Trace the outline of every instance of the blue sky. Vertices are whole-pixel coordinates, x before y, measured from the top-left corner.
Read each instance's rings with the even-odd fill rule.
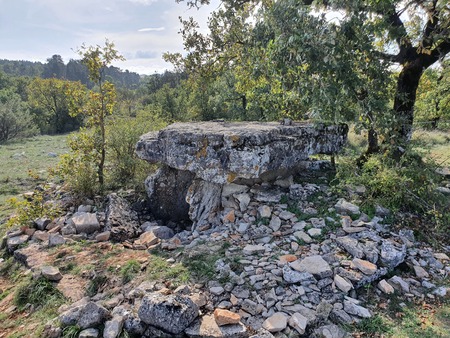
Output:
[[[115,43],[118,50],[128,61],[116,63],[118,67],[143,74],[150,74],[172,68],[171,65],[164,62],[161,56],[165,51],[182,52],[182,40],[178,32],[180,28],[178,16],[186,17],[193,16],[204,26],[210,11],[217,8],[218,0],[213,4],[198,11],[194,9],[189,10],[185,4],[178,4],[173,0],[0,0],[0,59],[43,61],[55,54],[60,54],[66,63],[72,58],[78,58],[74,51],[83,43],[87,45],[103,45],[106,37]]]

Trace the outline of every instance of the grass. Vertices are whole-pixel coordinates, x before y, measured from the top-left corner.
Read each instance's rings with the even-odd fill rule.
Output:
[[[2,169],[0,172],[0,219],[8,215],[12,212],[11,208],[7,205],[7,200],[17,195],[32,189],[36,184],[36,180],[30,177],[29,172],[31,171],[36,174],[43,180],[47,177],[47,169],[57,164],[59,160],[58,157],[51,157],[48,153],[54,153],[58,155],[68,152],[66,141],[67,135],[59,135],[53,136],[43,135],[23,140],[17,140],[0,145],[0,163],[2,163]]]
[[[125,284],[132,280],[140,271],[140,264],[135,260],[130,260],[122,267],[120,273],[122,277],[122,283]]]
[[[39,307],[44,307],[50,304],[57,304],[61,305],[65,300],[64,296],[62,294],[53,284],[43,277],[38,278],[29,280],[22,284],[16,291],[14,298],[14,302],[18,309],[22,310],[29,304]]]

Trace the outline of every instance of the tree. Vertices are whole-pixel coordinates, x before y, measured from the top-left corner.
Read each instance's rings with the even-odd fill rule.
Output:
[[[422,123],[424,123],[426,128],[434,129],[438,127],[438,123],[442,120],[450,120],[450,64],[446,61],[440,69],[427,69],[424,73],[419,84],[415,109],[417,118]]]
[[[97,87],[93,90],[89,91],[84,105],[80,105],[80,100],[82,100],[85,92],[76,89],[69,92],[72,98],[70,112],[72,116],[82,115],[85,119],[85,123],[86,127],[91,129],[95,133],[87,133],[83,136],[87,139],[88,146],[86,148],[86,152],[94,152],[95,163],[97,168],[98,181],[102,190],[104,183],[104,169],[106,154],[106,118],[113,113],[116,102],[116,93],[115,86],[110,82],[105,80],[105,69],[113,62],[117,60],[124,60],[124,57],[119,54],[113,43],[106,40],[104,46],[87,46],[83,44],[79,50],[78,48],[78,53],[82,58],[81,62],[88,67],[89,78]],[[78,148],[79,152],[84,150]]]
[[[382,131],[384,126],[385,143],[392,151],[394,157],[400,156],[409,142],[414,118],[414,105],[419,82],[424,70],[450,53],[450,8],[446,0],[412,0],[408,1],[390,0],[383,1],[367,0],[300,1],[288,0],[223,0],[220,8],[213,13],[208,24],[210,32],[207,36],[200,33],[194,19],[182,20],[182,31],[187,56],[167,55],[165,57],[190,73],[207,72],[240,67],[246,77],[260,71],[258,83],[266,79],[275,84],[279,83],[282,99],[293,101],[295,107],[309,110],[321,117],[329,118],[332,106],[345,116],[353,106],[360,110],[359,116],[376,137],[375,128]],[[399,70],[394,88],[388,92],[391,68],[394,64]],[[376,123],[384,105],[390,98],[392,102],[390,113],[378,123]],[[210,0],[187,0],[187,4],[191,7],[209,4]],[[256,64],[247,60],[262,60]],[[256,68],[264,64],[269,66]]]
[[[28,97],[30,106],[37,112],[37,122],[42,132],[57,133],[62,133],[72,131],[77,129],[81,126],[81,121],[79,117],[70,116],[69,109],[70,98],[68,96],[68,92],[80,91],[84,89],[80,82],[72,82],[53,78],[45,79],[36,78],[28,85]]]
[[[61,56],[59,55],[53,55],[52,57],[47,59],[47,64],[44,65],[44,69],[42,75],[43,78],[53,78],[62,79],[66,77],[66,67]]]
[[[14,138],[20,137],[24,137],[32,135],[37,131],[34,127],[32,119],[26,104],[20,98],[20,96],[8,90],[0,90],[0,144]]]

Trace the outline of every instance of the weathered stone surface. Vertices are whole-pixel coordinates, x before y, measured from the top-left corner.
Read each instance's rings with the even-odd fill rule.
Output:
[[[406,256],[406,245],[401,246],[401,248],[396,247],[391,241],[387,240],[383,240],[381,247],[381,252],[380,257],[382,265],[389,269],[393,269],[401,263],[403,262]]]
[[[374,264],[368,261],[357,258],[356,258],[352,260],[352,262],[356,268],[362,272],[367,275],[372,275],[376,272],[377,268],[378,267]]]
[[[112,319],[105,322],[105,325],[103,333],[103,338],[115,338],[119,336],[122,331],[123,326],[124,322],[124,318],[125,317],[116,315]]]
[[[91,328],[83,330],[79,333],[79,338],[98,338],[100,334],[99,330],[94,328]]]
[[[417,277],[421,279],[426,278],[430,277],[429,276],[428,272],[423,268],[420,266],[414,265],[413,268]]]
[[[137,144],[136,151],[139,157],[152,163],[162,162],[175,169],[189,171],[205,181],[221,184],[234,182],[239,179],[255,179],[267,176],[278,176],[279,169],[293,169],[299,161],[307,159],[309,155],[320,153],[331,154],[339,151],[346,141],[348,127],[344,125],[332,126],[327,127],[322,125],[314,126],[310,124],[296,123],[290,126],[281,125],[277,123],[260,123],[256,122],[242,123],[216,122],[201,122],[197,123],[176,123],[158,132],[153,132],[143,135]]]
[[[190,298],[175,294],[166,296],[159,293],[153,293],[144,297],[138,311],[139,318],[145,323],[164,330],[170,333],[177,334],[181,333],[184,330],[198,317],[198,307]]]
[[[231,324],[237,324],[240,322],[241,316],[238,314],[228,310],[222,309],[215,309],[214,312],[214,317],[216,322],[218,326],[221,326]]]
[[[69,220],[70,224],[74,226],[78,234],[83,233],[90,234],[100,229],[100,225],[98,221],[95,213],[77,213]]]
[[[313,334],[312,337],[317,338],[342,338],[350,336],[343,330],[343,329],[336,325],[325,325],[316,329]]]
[[[334,282],[337,288],[344,292],[349,292],[353,287],[353,285],[342,277],[337,274],[334,277]]]
[[[216,323],[214,316],[210,315],[206,315],[195,321],[191,326],[190,326],[185,330],[186,336],[193,338],[244,338],[248,337],[248,332],[246,327],[242,323],[232,324],[220,326]]]
[[[131,208],[130,204],[123,198],[114,193],[109,195],[106,208],[106,215],[105,230],[110,231],[110,236],[112,241],[122,242],[128,239],[136,237],[140,232],[137,214]]]
[[[343,237],[340,237],[336,238],[336,243],[341,247],[344,249],[354,257],[357,258],[363,258],[364,256],[364,252],[362,248],[357,239],[347,236]]]
[[[99,326],[106,319],[108,315],[108,311],[104,308],[100,306],[93,302],[89,302],[86,304],[84,304],[71,308],[59,316],[59,320],[63,327],[68,326],[77,325],[83,329]]]
[[[219,213],[221,206],[221,195],[222,187],[217,184],[196,179],[191,184],[188,189],[186,197],[186,201],[189,205],[189,209],[188,213],[189,217],[194,223],[193,228],[209,224],[218,223]]]
[[[64,237],[58,234],[50,234],[49,237],[49,247],[52,247],[65,244],[65,240],[66,241]]]
[[[293,270],[288,266],[286,264],[283,268],[282,273],[283,271],[283,277],[286,282],[292,284],[297,283],[308,284],[316,282],[316,280],[312,274],[308,272],[301,272]]]
[[[146,247],[148,247],[158,243],[159,241],[158,236],[157,238],[153,232],[144,232],[144,233],[140,235],[140,237],[133,243],[136,245],[142,245]]]
[[[359,207],[341,198],[342,199],[339,199],[335,206],[336,211],[340,213],[352,215],[352,214],[359,215],[360,213]]]
[[[344,311],[350,314],[358,316],[364,318],[369,318],[372,316],[369,310],[363,307],[358,305],[351,301],[346,301],[348,300],[344,301]]]
[[[288,318],[286,314],[281,312],[277,312],[268,318],[264,321],[262,327],[268,331],[272,333],[277,332],[279,332],[285,329],[287,325],[287,318]]]
[[[7,247],[10,252],[12,252],[28,241],[29,237],[28,235],[18,235],[20,236],[10,237],[8,238],[6,244],[7,242]]]
[[[266,251],[266,247],[265,247],[262,245],[253,245],[247,244],[243,249],[243,253],[246,254],[250,255],[258,253],[262,253]]]
[[[316,277],[321,278],[329,277],[333,275],[333,273],[328,263],[319,255],[313,255],[315,256],[310,256],[300,260],[295,261],[289,264],[294,269],[301,272],[306,272],[310,273]]]
[[[41,272],[43,277],[50,281],[57,281],[61,280],[63,276],[57,267],[45,265],[41,267]]]
[[[384,279],[380,281],[377,286],[378,288],[378,289],[387,294],[391,294],[395,292],[394,288]]]
[[[51,222],[51,219],[47,218],[39,218],[34,221],[35,225],[38,230],[45,230],[47,225]]]
[[[299,313],[294,313],[289,319],[288,324],[293,328],[301,335],[305,333],[308,322],[308,320],[306,317]]]

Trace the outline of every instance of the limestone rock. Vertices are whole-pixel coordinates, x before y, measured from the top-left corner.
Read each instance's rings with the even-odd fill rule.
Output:
[[[340,213],[351,215],[353,214],[355,215],[359,215],[360,213],[359,207],[341,198],[342,199],[339,199],[335,206],[334,206],[337,212]]]
[[[12,252],[18,248],[23,244],[27,242],[29,238],[29,236],[24,234],[25,235],[22,235],[11,237],[8,238],[6,244],[9,251]]]
[[[363,258],[364,256],[364,252],[362,248],[357,239],[347,236],[343,237],[340,237],[336,238],[336,242],[339,246],[343,248],[354,257],[357,258]]]
[[[297,283],[308,284],[316,282],[316,280],[312,274],[308,272],[300,272],[293,270],[286,265],[285,265],[282,270],[283,274],[283,279],[288,283],[292,284]]]
[[[195,303],[190,298],[176,294],[166,296],[159,293],[152,293],[144,297],[138,311],[139,318],[144,322],[173,334],[178,334],[185,330],[198,316],[199,309]]]
[[[306,317],[299,313],[294,313],[289,319],[288,324],[293,328],[301,335],[305,333],[308,322],[308,320]]]
[[[245,123],[233,122],[199,122],[197,123],[179,123],[173,124],[158,132],[152,132],[142,136],[136,147],[136,152],[140,158],[144,159],[151,163],[161,162],[175,169],[189,171],[205,181],[221,184],[231,183],[239,179],[253,179],[271,175],[275,178],[279,176],[278,169],[283,168],[290,169],[296,167],[299,160],[305,160],[310,155],[317,153],[331,154],[339,151],[346,141],[348,127],[344,125],[326,127],[322,125],[314,126],[310,124],[296,123],[291,126],[284,126],[277,123],[271,123],[249,122]]]
[[[106,309],[100,306],[93,302],[88,302],[88,303],[73,307],[63,313],[59,316],[59,320],[63,327],[68,326],[78,325],[80,328],[84,329],[99,326],[107,317],[109,313]]]
[[[373,275],[377,270],[377,266],[374,264],[368,261],[356,258],[352,260],[352,262],[356,268],[360,270],[362,272],[367,275]]]
[[[391,294],[395,292],[394,288],[384,279],[380,281],[377,286],[381,291],[387,294]]]
[[[50,234],[49,237],[49,247],[52,247],[61,245],[65,244],[65,240],[66,241],[64,237],[58,234]]]
[[[272,333],[279,332],[283,330],[287,327],[287,316],[286,314],[281,312],[277,312],[268,318],[264,321],[262,327],[268,331]]]
[[[344,338],[349,336],[343,329],[336,325],[324,325],[314,330],[313,336],[311,337],[318,338]]]
[[[328,263],[319,255],[313,255],[315,256],[310,256],[300,260],[295,261],[289,264],[294,269],[301,272],[307,272],[313,275],[318,278],[324,278],[329,277],[333,275],[333,273]]]
[[[103,338],[114,338],[119,337],[119,336],[122,331],[123,326],[125,318],[122,316],[115,315],[112,319],[105,322],[105,325],[103,333]]]
[[[94,328],[89,328],[84,330],[83,330],[80,332],[78,337],[81,338],[98,338],[100,334],[99,330]]]
[[[262,245],[253,245],[247,244],[243,249],[243,253],[249,255],[257,254],[258,253],[262,253],[266,251],[266,247]]]
[[[353,285],[342,277],[337,274],[334,277],[334,282],[337,288],[346,293],[350,291],[353,287]]]
[[[247,329],[242,323],[223,325],[225,326],[219,326],[216,322],[214,316],[210,315],[206,315],[196,320],[191,326],[190,326],[185,330],[185,334],[189,337],[194,338],[248,338],[248,333]]]
[[[221,186],[217,184],[196,179],[192,183],[189,187],[186,196],[186,201],[189,205],[189,209],[188,214],[190,219],[194,222],[193,227],[194,228],[210,224],[218,223],[219,219],[219,213],[221,205]]]
[[[240,322],[241,316],[238,314],[231,311],[226,310],[222,309],[215,309],[214,313],[214,317],[216,322],[218,326],[221,326],[231,324],[237,324]]]
[[[263,218],[267,218],[271,217],[272,212],[272,208],[270,206],[264,205],[262,205],[258,207],[258,213],[259,217]]]
[[[358,305],[351,301],[345,300],[344,303],[344,311],[350,314],[358,316],[362,318],[369,318],[372,316],[369,310],[359,305]]]
[[[157,238],[153,232],[144,232],[144,233],[140,235],[139,239],[135,240],[134,244],[137,245],[141,245],[147,247],[149,247],[153,245],[158,243],[159,241],[158,236]]]
[[[57,281],[61,280],[63,276],[57,267],[45,265],[41,267],[41,272],[43,277],[50,281]]]
[[[123,198],[114,193],[107,195],[107,202],[106,211],[105,230],[110,231],[110,236],[112,241],[121,242],[136,237],[140,232],[137,214],[136,212],[132,210],[130,204]]]
[[[90,234],[100,229],[100,225],[98,221],[95,213],[76,213],[70,220],[70,222],[75,228],[78,234],[83,233]]]
[[[387,267],[389,269],[393,269],[401,263],[403,262],[406,256],[406,245],[404,245],[400,248],[398,248],[394,245],[392,241],[387,240],[383,240],[381,247],[380,259],[383,266]]]
[[[423,268],[420,266],[414,265],[413,268],[417,277],[418,278],[422,279],[424,278],[428,278],[429,276],[428,272]]]

